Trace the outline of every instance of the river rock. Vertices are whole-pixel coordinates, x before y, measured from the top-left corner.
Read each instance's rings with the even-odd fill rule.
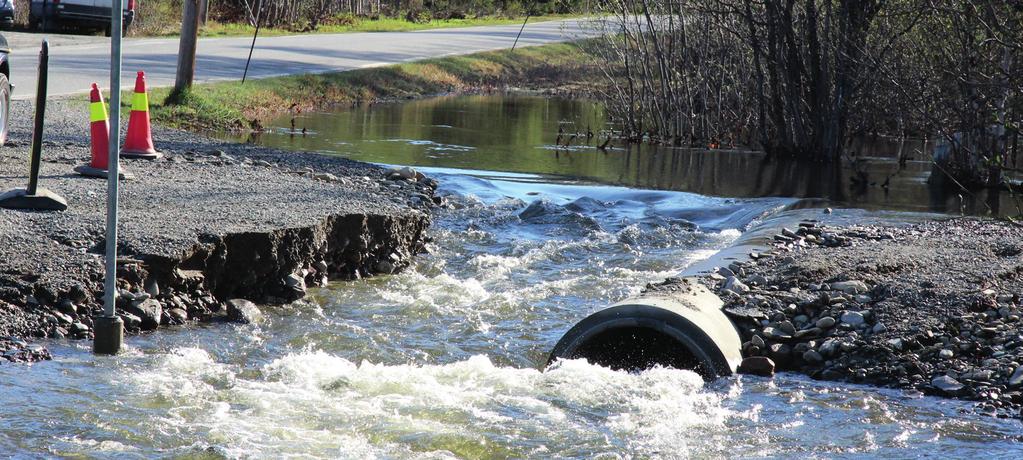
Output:
[[[134,314],[122,311],[119,314],[123,321],[125,330],[132,331],[137,330],[141,328],[142,322],[141,318]]]
[[[76,284],[71,286],[68,294],[71,301],[77,303],[84,303],[88,298],[88,292],[81,284]]]
[[[737,370],[740,373],[768,377],[772,377],[775,372],[775,362],[769,358],[761,356],[744,358]]]
[[[796,332],[793,337],[797,339],[801,339],[809,337],[816,337],[823,333],[823,329],[816,327],[812,327],[814,328],[805,329],[797,331]]]
[[[314,173],[312,176],[313,179],[316,180],[328,182],[334,182],[338,180],[337,176],[329,173],[324,173]]]
[[[848,281],[843,281],[831,283],[830,285],[833,290],[837,290],[852,295],[865,293],[869,290],[867,286],[863,281],[855,280]]]
[[[74,319],[70,316],[58,311],[52,312],[53,316],[57,319],[60,324],[68,325],[73,323]]]
[[[377,274],[392,274],[394,271],[394,265],[390,262],[385,260],[381,260],[375,265],[374,269]]]
[[[1008,387],[1018,387],[1023,386],[1023,366],[1018,366],[1008,380]]]
[[[294,299],[298,299],[305,296],[307,288],[303,276],[293,273],[286,277],[284,281],[287,288],[292,292]]]
[[[783,340],[792,338],[792,336],[786,333],[782,330],[774,327],[768,327],[764,328],[762,332],[765,337],[769,339]]]
[[[841,316],[841,321],[843,324],[847,324],[855,328],[857,328],[861,326],[865,323],[865,319],[862,313],[853,311],[845,311]]]
[[[722,289],[736,294],[744,294],[750,291],[750,288],[739,280],[736,276],[732,276],[727,278]]]
[[[179,308],[173,308],[167,311],[168,315],[175,324],[181,324],[185,323],[188,319],[188,315],[186,310]]]
[[[70,332],[76,337],[82,337],[86,336],[89,332],[89,327],[83,323],[79,322],[74,322],[71,326]]]
[[[838,339],[834,338],[830,338],[822,343],[819,349],[820,353],[825,356],[830,356],[834,354],[839,348],[841,343]]]
[[[769,281],[766,277],[756,274],[749,277],[748,281],[752,284],[758,286],[765,286],[769,285]]]
[[[390,170],[389,173],[396,174],[402,178],[411,181],[416,180],[417,176],[417,171],[410,167],[406,166],[404,167]]]
[[[788,344],[774,343],[769,348],[769,356],[777,365],[783,368],[788,367],[792,357],[792,349]]]
[[[814,364],[823,362],[824,360],[823,356],[818,352],[814,350],[809,350],[804,352],[802,356],[804,361]]]
[[[232,299],[227,301],[227,316],[229,320],[245,324],[253,323],[257,323],[261,321],[263,316],[258,307],[252,302],[245,299]]]
[[[59,308],[62,313],[73,316],[77,315],[77,307],[73,301],[69,299],[65,299],[59,304]]]
[[[129,303],[125,309],[127,312],[138,316],[141,320],[141,330],[153,330],[159,327],[162,320],[163,308],[160,302],[154,299],[146,298],[147,299],[133,301]]]
[[[836,324],[836,320],[832,317],[826,316],[819,319],[816,323],[816,327],[823,329],[827,329],[832,327]]]
[[[932,386],[941,391],[949,394],[953,394],[958,392],[964,388],[963,384],[957,380],[947,375],[943,375],[934,378],[931,382]]]
[[[318,273],[322,274],[326,274],[329,268],[327,262],[322,259],[314,263],[314,267],[317,271]]]
[[[993,371],[985,369],[980,370],[976,370],[963,374],[962,378],[969,380],[982,381],[989,381],[993,375]]]
[[[155,279],[149,279],[145,284],[144,288],[146,293],[153,297],[157,297],[160,295],[160,291],[159,286]]]

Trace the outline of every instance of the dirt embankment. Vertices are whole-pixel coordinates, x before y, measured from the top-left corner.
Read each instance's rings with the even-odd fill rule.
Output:
[[[119,307],[129,333],[195,320],[207,320],[227,315],[226,301],[239,297],[261,303],[289,302],[304,295],[306,286],[322,284],[328,279],[350,279],[401,270],[422,249],[436,182],[419,174],[400,174],[365,164],[322,155],[289,153],[245,145],[218,142],[179,131],[157,128],[154,137],[165,158],[153,161],[122,161],[135,178],[122,182],[120,198]],[[73,167],[89,160],[88,121],[79,104],[53,100],[49,103],[40,185],[62,195],[70,205],[65,212],[0,211],[0,336],[90,338],[92,317],[102,306],[106,181],[82,177],[72,172]],[[15,102],[11,143],[0,152],[0,191],[25,186],[28,165],[30,104]],[[0,349],[11,362],[46,358],[45,350],[18,340],[0,341]]]
[[[1020,418],[1023,394],[1023,227],[1011,223],[977,219],[951,219],[895,226],[828,227],[809,221],[776,234],[771,250],[750,254],[750,260],[719,268],[708,280],[725,301],[725,312],[733,318],[743,336],[743,355],[770,357],[780,370],[798,371],[820,379],[872,384],[976,401],[979,412]]]

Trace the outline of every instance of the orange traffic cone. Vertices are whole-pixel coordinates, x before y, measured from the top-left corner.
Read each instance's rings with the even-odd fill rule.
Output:
[[[91,159],[90,163],[79,166],[73,169],[81,175],[93,177],[106,178],[109,164],[109,122],[106,104],[96,83],[93,82],[90,95],[91,154]],[[124,171],[119,175],[124,179]]]
[[[123,158],[150,159],[159,159],[162,155],[155,150],[152,139],[149,113],[148,108],[148,97],[146,89],[144,72],[138,71],[137,76],[125,143],[119,155]]]

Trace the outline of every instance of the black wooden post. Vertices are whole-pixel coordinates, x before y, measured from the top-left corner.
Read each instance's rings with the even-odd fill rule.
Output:
[[[62,211],[67,209],[67,203],[62,197],[44,188],[38,186],[41,163],[42,134],[43,134],[47,85],[48,59],[48,42],[44,39],[39,56],[39,73],[37,87],[36,107],[30,161],[30,171],[27,189],[14,189],[0,195],[0,208],[30,210],[49,210]]]

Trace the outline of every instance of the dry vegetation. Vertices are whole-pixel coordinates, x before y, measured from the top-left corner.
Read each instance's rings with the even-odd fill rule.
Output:
[[[608,37],[591,51],[601,56],[612,90],[606,95],[613,115],[625,128],[624,137],[680,145],[744,145],[762,148],[773,154],[832,161],[847,154],[848,141],[861,134],[937,137],[947,145],[947,154],[937,156],[937,167],[964,186],[1001,185],[1004,171],[1020,169],[1018,140],[1023,111],[1023,0],[605,0],[601,8],[614,19],[604,24]]]

